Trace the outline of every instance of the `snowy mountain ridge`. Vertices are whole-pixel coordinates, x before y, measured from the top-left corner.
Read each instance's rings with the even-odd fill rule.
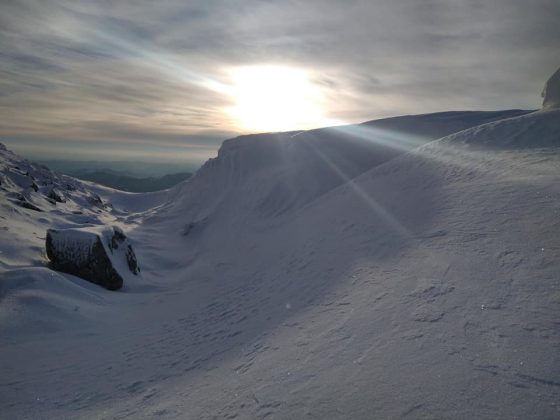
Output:
[[[517,110],[501,111],[461,111],[398,117],[372,121],[361,124],[297,132],[246,135],[224,141],[215,159],[211,159],[200,169],[192,180],[184,185],[175,204],[181,211],[190,200],[191,193],[199,202],[208,196],[202,191],[214,191],[210,200],[216,200],[223,193],[244,195],[245,204],[252,200],[251,209],[245,209],[263,217],[278,216],[299,208],[335,187],[342,184],[364,172],[401,154],[434,140],[459,131],[485,123],[526,114],[531,111]],[[212,209],[212,205],[204,203],[202,207],[206,210]]]
[[[560,67],[549,79],[546,83],[542,93],[543,101],[543,109],[547,109],[560,108]]]

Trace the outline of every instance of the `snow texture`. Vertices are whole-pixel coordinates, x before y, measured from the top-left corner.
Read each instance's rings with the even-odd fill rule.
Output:
[[[0,408],[5,418],[199,418],[354,418],[560,418],[560,333],[559,329],[560,245],[560,109],[549,108],[534,113],[508,111],[477,123],[473,113],[435,114],[322,131],[248,136],[226,141],[216,158],[208,162],[192,179],[166,192],[155,194],[126,194],[69,179],[23,161],[5,150],[1,151],[2,185],[0,256]],[[115,294],[72,276],[48,270],[41,255],[46,228],[120,225],[132,242],[142,264],[143,279]],[[438,140],[413,135],[415,126],[449,127],[449,118],[464,122],[458,131],[448,131]],[[67,202],[52,204],[41,192],[47,179],[63,194]],[[21,194],[43,212],[21,207],[15,194]],[[96,193],[102,202],[89,200]]]
[[[548,80],[545,85],[544,89],[542,93],[543,101],[543,109],[560,108],[560,67]]]
[[[88,263],[88,258],[94,245],[98,240],[99,236],[97,233],[86,230],[87,229],[57,230],[49,230],[50,236],[51,234],[53,247],[61,254],[63,254],[66,259],[70,260],[79,265]]]

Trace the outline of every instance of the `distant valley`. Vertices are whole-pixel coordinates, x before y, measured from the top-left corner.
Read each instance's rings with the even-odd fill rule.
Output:
[[[173,186],[191,177],[193,173],[185,172],[174,173],[156,177],[138,177],[107,169],[100,169],[91,171],[87,170],[67,171],[67,174],[80,179],[97,183],[101,185],[120,190],[130,192],[150,192],[168,189]]]

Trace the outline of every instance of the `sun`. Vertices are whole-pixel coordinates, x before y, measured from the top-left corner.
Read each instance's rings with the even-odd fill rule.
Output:
[[[309,72],[296,68],[280,66],[248,66],[235,68],[230,71],[230,76],[232,84],[231,94],[235,105],[228,110],[238,126],[245,130],[256,132],[287,131],[319,127],[325,119],[322,110],[322,97],[320,89],[312,82]]]

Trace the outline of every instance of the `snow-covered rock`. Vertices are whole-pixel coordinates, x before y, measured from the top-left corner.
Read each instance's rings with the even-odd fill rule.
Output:
[[[133,249],[122,230],[116,227],[93,227],[58,230],[48,229],[46,239],[46,251],[50,261],[50,265],[54,270],[72,274],[111,290],[116,290],[121,288],[125,279],[131,274],[137,275],[140,271]]]
[[[543,109],[560,108],[560,67],[548,80],[546,83],[542,93],[543,101]]]
[[[144,194],[125,193],[73,178],[50,170],[45,166],[27,160],[13,153],[0,143],[0,278],[2,269],[17,270],[27,267],[44,267],[46,263],[45,248],[46,229],[62,229],[86,227],[120,226],[128,234],[136,219],[142,211],[161,204],[165,199],[167,192]],[[135,281],[132,288],[137,290],[141,282]]]

